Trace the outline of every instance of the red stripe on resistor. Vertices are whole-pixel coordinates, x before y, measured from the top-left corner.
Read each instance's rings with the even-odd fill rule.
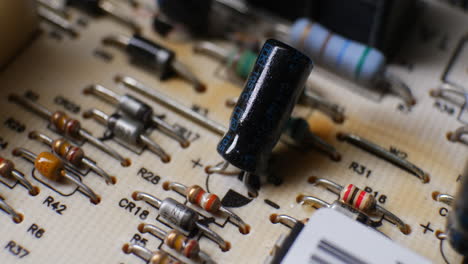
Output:
[[[205,210],[210,211],[213,204],[216,201],[217,197],[217,196],[213,194],[210,194],[210,196],[206,204],[205,205]]]
[[[195,200],[196,202],[196,204],[201,205],[201,202],[203,195],[205,192],[204,190],[200,189]]]
[[[193,240],[189,240],[184,250],[184,255],[188,258],[190,259],[191,255],[192,257],[192,252],[197,245],[197,242]]]
[[[362,190],[361,190],[357,200],[356,201],[356,208],[360,209],[361,204],[364,198],[368,193]]]
[[[345,193],[343,197],[343,201],[345,201],[346,202],[352,189],[354,186],[352,184],[348,184],[350,185],[347,185]]]

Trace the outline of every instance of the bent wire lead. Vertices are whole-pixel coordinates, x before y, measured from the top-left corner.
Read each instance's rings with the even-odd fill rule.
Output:
[[[38,187],[34,185],[27,179],[23,173],[15,169],[15,165],[12,161],[5,159],[0,156],[0,176],[7,178],[12,178],[19,182],[19,183],[27,189],[30,195],[34,196],[38,195],[40,191],[39,187]]]
[[[84,94],[86,95],[91,94],[113,105],[117,105],[118,109],[129,116],[143,123],[147,127],[154,126],[165,134],[178,141],[183,148],[189,147],[190,142],[176,131],[172,126],[161,118],[154,114],[153,110],[150,106],[129,94],[120,95],[102,86],[103,85],[93,84],[84,89]]]
[[[153,251],[150,250],[145,247],[135,244],[131,243],[126,243],[122,248],[123,252],[126,254],[132,254],[144,260],[149,264],[184,264],[184,263],[174,259],[170,255],[165,252],[161,250],[157,250]]]
[[[139,232],[144,233],[149,233],[163,241],[165,245],[186,257],[187,258],[193,260],[211,264],[215,263],[208,254],[200,250],[200,246],[198,241],[194,239],[191,239],[174,229],[167,232],[160,228],[154,225],[150,224],[143,223],[138,226]]]
[[[30,139],[36,140],[43,143],[52,149],[53,152],[57,155],[78,168],[89,168],[104,179],[107,184],[116,184],[116,179],[114,176],[110,176],[107,172],[98,166],[95,161],[92,160],[86,156],[82,148],[75,146],[63,138],[56,139],[54,140],[46,135],[36,131],[32,131],[28,135]]]
[[[0,195],[0,210],[4,211],[5,212],[9,215],[10,215],[13,221],[18,224],[22,222],[24,218],[23,214],[22,214],[18,212],[11,206],[7,203],[1,194]]]
[[[250,231],[250,226],[243,221],[239,216],[228,209],[222,205],[221,201],[217,195],[210,193],[206,192],[201,186],[195,185],[188,187],[182,184],[175,182],[170,182],[168,181],[163,183],[163,190],[172,190],[185,197],[189,202],[198,206],[207,212],[211,213],[215,215],[222,215],[228,217],[234,224],[238,226],[239,230],[242,234],[248,234]]]
[[[131,77],[123,75],[118,75],[114,78],[117,83],[122,84],[126,87],[152,99],[154,101],[192,121],[213,132],[218,135],[223,136],[227,129],[227,128],[215,121],[214,121],[182,104],[155,89],[152,89],[146,86],[142,83]]]
[[[203,92],[206,90],[206,86],[183,64],[175,58],[175,53],[171,50],[139,35],[134,35],[130,37],[122,35],[109,35],[102,40],[102,44],[116,47],[122,50],[130,56],[131,60],[140,65],[144,66],[157,72],[161,80],[163,80],[167,78],[174,72],[181,77],[191,83],[196,91]]]
[[[372,154],[393,164],[409,172],[414,175],[418,178],[424,183],[428,183],[430,180],[430,175],[412,163],[405,159],[401,158],[389,151],[372,142],[365,139],[356,135],[347,133],[338,133],[336,137],[340,140],[345,141]]]
[[[170,155],[158,144],[150,139],[146,134],[146,130],[143,124],[118,114],[107,115],[107,114],[97,109],[92,109],[83,113],[83,118],[92,118],[98,122],[106,126],[112,134],[121,140],[132,145],[138,146],[142,145],[146,147],[160,158],[163,163],[168,163],[171,159]]]
[[[186,234],[195,231],[199,231],[219,245],[222,251],[228,251],[231,247],[229,242],[224,240],[222,237],[200,222],[200,217],[198,213],[185,205],[171,198],[168,198],[161,200],[147,193],[135,191],[132,195],[132,198],[137,201],[142,200],[159,209],[159,214],[173,227]]]
[[[34,163],[34,168],[44,177],[54,182],[58,182],[62,179],[66,179],[72,182],[78,186],[82,190],[84,194],[90,198],[91,203],[96,204],[100,203],[101,199],[91,188],[82,182],[80,178],[76,175],[66,170],[64,165],[62,161],[57,157],[53,154],[49,152],[42,152],[38,155],[37,155],[30,151],[23,148],[17,148],[13,150],[13,155],[20,156],[33,163]]]
[[[353,184],[349,184],[344,187],[336,183],[326,179],[313,177],[310,177],[307,181],[315,186],[321,186],[338,195],[340,201],[363,213],[371,215],[382,215],[387,220],[397,226],[403,234],[408,235],[411,231],[411,227],[398,217],[386,209],[377,204],[377,200],[372,194],[360,189]],[[304,198],[305,196],[301,195],[296,199],[303,201],[308,200],[315,203],[324,205],[324,202],[319,200],[313,201],[308,198]]]
[[[66,137],[76,140],[85,140],[107,154],[121,162],[121,165],[125,167],[130,166],[131,160],[122,156],[116,151],[106,144],[81,127],[81,123],[77,120],[71,118],[63,112],[60,111],[52,112],[43,106],[24,97],[15,94],[11,94],[8,99],[14,102],[37,114],[44,119],[49,121],[51,125],[56,131],[58,133]]]

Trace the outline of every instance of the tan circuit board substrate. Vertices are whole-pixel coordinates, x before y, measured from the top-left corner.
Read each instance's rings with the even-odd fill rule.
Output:
[[[130,196],[134,190],[149,192],[160,198],[172,197],[184,202],[182,196],[162,190],[162,182],[169,180],[187,185],[208,183],[210,191],[222,197],[230,188],[246,196],[246,190],[236,177],[212,175],[208,178],[203,166],[216,164],[222,160],[215,150],[219,137],[141,96],[154,107],[157,113],[164,113],[169,122],[182,125],[201,136],[187,149],[182,149],[177,143],[155,131],[151,136],[172,155],[172,161],[165,165],[152,153],[144,151],[140,156],[113,142],[108,143],[133,160],[132,167],[122,169],[115,160],[88,144],[83,148],[105,169],[118,178],[116,186],[107,186],[101,178],[91,173],[83,180],[102,196],[102,202],[95,207],[80,192],[65,198],[32,178],[32,164],[10,154],[14,147],[23,147],[37,153],[48,148],[27,138],[28,131],[38,130],[54,137],[59,137],[47,128],[47,122],[6,99],[10,93],[22,94],[30,90],[41,96],[37,101],[53,110],[66,110],[53,102],[60,95],[80,105],[82,111],[78,114],[68,113],[82,121],[83,126],[96,135],[102,135],[104,128],[92,120],[84,120],[81,115],[86,109],[97,108],[112,114],[113,107],[93,97],[83,95],[82,90],[90,84],[98,83],[121,94],[132,92],[115,84],[113,78],[118,73],[129,75],[189,106],[196,105],[208,108],[208,116],[227,126],[230,110],[225,104],[225,100],[237,96],[242,89],[213,75],[219,64],[209,58],[191,53],[191,43],[161,42],[173,48],[180,59],[209,85],[205,94],[196,93],[189,84],[176,78],[162,83],[151,73],[142,71],[128,63],[127,57],[117,50],[100,47],[101,38],[110,33],[130,33],[110,19],[89,20],[89,25],[81,30],[81,35],[76,41],[66,36],[59,41],[49,36],[51,26],[43,25],[44,31],[0,76],[1,98],[0,137],[9,144],[0,154],[14,161],[18,169],[42,189],[38,196],[29,196],[23,187],[17,186],[11,189],[0,183],[0,192],[13,207],[24,214],[24,222],[15,225],[5,213],[0,213],[0,261],[4,263],[144,263],[134,256],[123,254],[121,247],[138,233],[137,226],[143,220],[118,205],[123,198],[150,212],[146,222],[164,226],[155,221],[158,211],[143,202],[134,202]],[[296,204],[295,199],[299,193],[310,194],[332,202],[335,197],[325,190],[313,187],[306,182],[309,176],[323,177],[344,185],[350,183],[362,187],[368,186],[387,197],[384,207],[400,217],[412,227],[412,233],[406,237],[386,221],[380,229],[392,239],[437,263],[444,263],[439,250],[440,242],[430,230],[425,233],[421,225],[429,224],[432,230],[444,230],[446,218],[438,214],[441,207],[448,207],[431,199],[433,191],[455,194],[457,177],[461,172],[468,155],[466,146],[448,142],[444,135],[462,125],[454,117],[433,107],[435,100],[429,96],[429,90],[441,84],[440,77],[460,39],[467,31],[468,15],[435,1],[428,5],[417,28],[424,26],[436,32],[434,38],[423,42],[417,30],[405,43],[400,57],[414,65],[411,73],[405,67],[395,67],[391,69],[410,85],[419,103],[408,114],[397,109],[400,102],[397,98],[386,96],[379,102],[368,100],[344,88],[350,84],[323,77],[317,68],[310,80],[323,95],[345,107],[347,119],[343,125],[337,125],[321,114],[304,108],[296,108],[296,114],[306,116],[314,131],[338,149],[344,158],[337,163],[316,152],[306,153],[283,146],[278,147],[274,166],[276,173],[284,178],[284,183],[278,187],[268,184],[262,187],[259,196],[244,207],[232,209],[253,227],[249,235],[241,235],[235,226],[229,223],[224,228],[214,225],[209,225],[232,244],[232,250],[222,253],[213,242],[201,237],[201,246],[219,263],[262,263],[279,236],[290,231],[285,226],[270,224],[269,214],[282,213],[301,219],[313,216],[314,210]],[[393,147],[406,151],[409,160],[431,174],[431,181],[426,185],[410,174],[372,155],[346,143],[337,141],[335,136],[338,131],[351,132],[378,143],[385,148]],[[3,248],[12,240],[30,251],[28,256],[19,258]],[[68,207],[61,216],[42,202],[50,195]],[[142,167],[162,177],[158,185],[153,185],[137,174]],[[144,33],[152,39],[158,39],[149,26],[151,18],[147,12],[137,12],[139,21],[147,25]],[[365,166],[373,172],[369,178],[354,173],[349,167],[353,161]],[[10,117],[27,126],[24,132],[16,133],[3,124]],[[114,59],[108,63],[92,54],[98,46],[114,55]],[[455,254],[445,241],[443,249],[450,263],[460,263],[461,257]],[[26,231],[34,223],[46,231],[39,240]],[[148,234],[140,235],[148,240],[147,248],[156,249],[161,241]],[[464,67],[456,77],[468,83],[465,60]],[[266,204],[264,199],[269,199],[281,207],[277,210]],[[440,41],[446,37],[445,49],[439,49]],[[192,160],[200,162],[202,166],[194,166]]]

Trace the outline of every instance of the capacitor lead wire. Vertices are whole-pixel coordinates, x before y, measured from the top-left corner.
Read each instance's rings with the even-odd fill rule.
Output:
[[[79,177],[70,172],[66,171],[63,162],[53,154],[49,152],[42,152],[38,155],[26,149],[22,148],[17,148],[12,151],[14,156],[20,156],[33,163],[36,170],[43,176],[48,179],[56,182],[63,178],[67,179],[77,185],[83,192],[86,195],[90,198],[91,203],[96,204],[100,203],[101,199],[94,191],[80,180]]]
[[[115,177],[110,175],[104,170],[98,166],[97,166],[96,162],[85,156],[84,150],[76,146],[75,146],[63,138],[53,140],[53,139],[44,134],[40,133],[36,131],[32,131],[28,135],[30,139],[36,140],[43,143],[52,149],[53,152],[57,155],[78,168],[89,168],[104,179],[107,184],[115,184],[117,181]]]
[[[107,154],[121,162],[122,166],[126,167],[131,165],[131,160],[122,156],[117,152],[102,141],[96,138],[90,133],[81,127],[80,121],[71,118],[61,111],[57,111],[53,113],[43,106],[37,103],[31,101],[21,96],[14,94],[10,94],[9,100],[18,104],[37,114],[43,118],[49,121],[58,133],[70,138],[77,140],[81,140],[84,139]]]
[[[139,127],[140,123],[131,120],[122,116],[113,114],[115,115],[110,116],[103,112],[97,109],[91,109],[83,113],[83,118],[92,118],[100,123],[104,125],[114,134],[124,141],[134,145],[138,145],[141,144],[160,157],[162,162],[166,163],[170,162],[171,158],[161,146],[155,142],[150,139],[145,133],[143,126]]]

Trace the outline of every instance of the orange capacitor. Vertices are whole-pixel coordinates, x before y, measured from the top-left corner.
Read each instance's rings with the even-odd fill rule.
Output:
[[[50,152],[41,152],[36,158],[34,162],[34,167],[45,177],[51,180],[56,181],[60,179],[64,170],[64,165],[62,161]]]

